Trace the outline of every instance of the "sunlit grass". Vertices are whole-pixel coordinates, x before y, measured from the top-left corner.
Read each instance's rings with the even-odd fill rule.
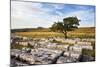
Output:
[[[49,37],[64,37],[64,34],[62,33],[57,32],[53,32],[48,29],[47,31],[47,28],[45,32],[45,30],[34,30],[30,32],[15,32],[16,35],[24,36],[31,37],[37,37],[41,38],[46,37],[44,38]],[[73,31],[69,31],[68,33],[68,37],[70,37],[71,39],[71,37],[75,38],[79,37],[80,38],[95,38],[95,27],[91,27],[93,28],[80,28]]]

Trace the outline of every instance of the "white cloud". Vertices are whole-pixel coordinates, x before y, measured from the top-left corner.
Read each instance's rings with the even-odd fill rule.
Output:
[[[57,4],[53,4],[52,6],[56,9],[63,9],[65,5],[66,4],[59,4],[61,5]]]

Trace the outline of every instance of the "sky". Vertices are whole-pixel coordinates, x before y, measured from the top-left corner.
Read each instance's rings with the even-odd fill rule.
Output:
[[[91,5],[83,5],[67,4],[63,4],[51,3],[35,2],[29,2],[15,1],[11,1],[11,29],[26,28],[33,28],[42,27],[46,28],[50,27],[53,23],[59,21],[63,21],[63,18],[75,16],[79,19],[81,20],[79,28],[80,27],[94,27],[95,25],[95,6]]]

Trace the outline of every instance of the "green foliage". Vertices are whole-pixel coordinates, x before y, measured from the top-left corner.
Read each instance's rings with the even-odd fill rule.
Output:
[[[95,57],[95,50],[93,50],[83,49],[82,52],[83,55],[87,55],[90,56]]]
[[[92,42],[93,49],[95,50],[95,42]]]
[[[66,17],[68,18],[64,18],[63,21],[66,29],[67,27],[67,30],[70,30],[70,28],[77,28],[79,24],[80,19],[79,21],[77,17]]]
[[[11,47],[11,49],[22,49],[24,46],[16,44],[12,44]]]
[[[33,46],[28,43],[28,47],[27,45],[28,48],[33,48]]]
[[[29,46],[25,46],[17,44],[11,44],[11,49],[22,49],[24,47],[28,48],[32,48],[34,47],[29,44],[27,45]]]
[[[51,30],[57,32],[55,31],[59,32],[62,32],[63,30],[63,23],[61,22],[57,22],[56,24],[56,22],[52,25]]]

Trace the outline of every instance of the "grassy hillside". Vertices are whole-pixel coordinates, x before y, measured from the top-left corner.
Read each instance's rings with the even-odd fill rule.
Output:
[[[21,30],[23,30],[19,32],[18,30],[16,31],[15,32],[16,35],[26,36],[31,37],[55,37],[60,36],[58,37],[63,37],[65,36],[61,33],[49,31],[51,30],[46,28],[44,29],[31,29],[31,31],[26,30],[25,32],[25,29],[21,29]],[[80,37],[84,38],[82,37],[87,38],[94,38],[95,36],[95,27],[81,27],[83,28],[79,28],[73,31],[68,32],[68,37],[79,37],[82,38]],[[23,31],[24,30],[24,33]]]

